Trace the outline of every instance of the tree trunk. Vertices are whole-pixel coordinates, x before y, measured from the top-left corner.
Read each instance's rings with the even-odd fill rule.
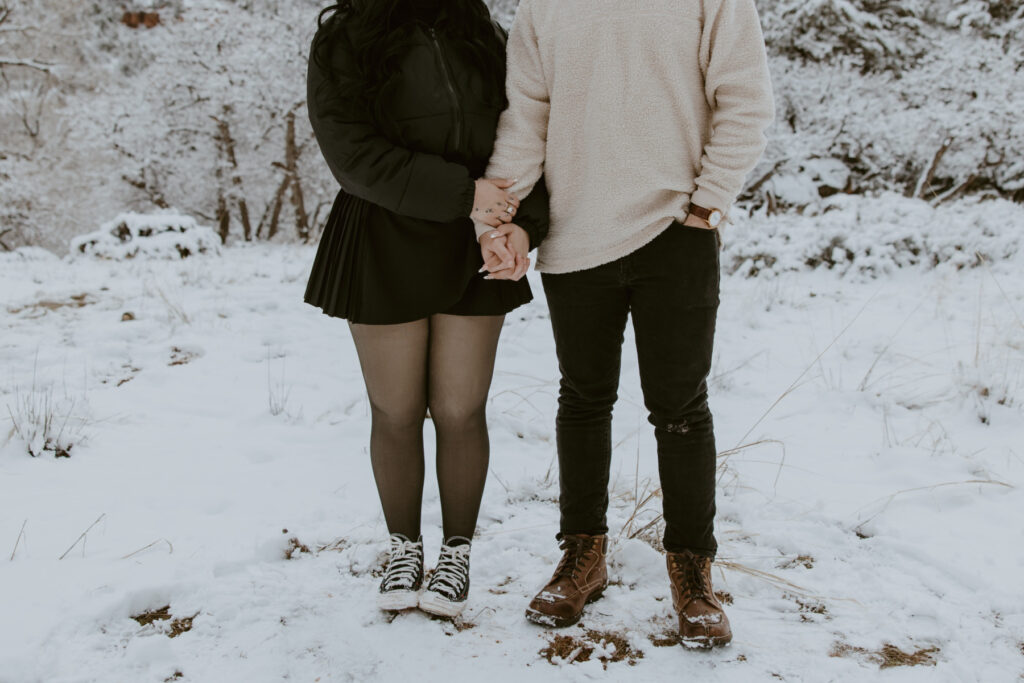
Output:
[[[297,236],[304,242],[308,242],[310,237],[309,219],[304,204],[304,198],[297,166],[299,154],[295,138],[295,111],[291,110],[286,117],[286,146],[285,165],[292,189],[291,198],[295,214]]]
[[[230,107],[224,106],[224,118],[214,118],[218,127],[218,137],[221,144],[221,150],[232,169],[232,185],[237,188],[239,213],[243,228],[243,236],[246,241],[252,241],[252,228],[247,203],[244,197],[244,192],[241,178],[238,172],[238,165],[235,148],[236,144],[231,132],[227,117],[230,112]]]

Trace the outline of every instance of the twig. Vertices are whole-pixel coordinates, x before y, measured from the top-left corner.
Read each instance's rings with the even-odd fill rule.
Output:
[[[750,185],[745,191],[747,194],[752,193],[758,190],[768,181],[773,177],[778,170],[785,162],[785,160],[780,160],[773,165],[773,167],[758,180]]]
[[[52,73],[51,68],[54,64],[49,64],[32,60],[25,60],[10,58],[0,57],[0,67],[5,66],[23,67],[43,72],[48,74]]]
[[[962,195],[967,189],[977,178],[977,174],[971,173],[964,182],[951,190],[933,200],[933,206],[937,207]]]
[[[886,501],[878,511],[863,521],[855,527],[855,531],[861,531],[862,527],[884,512],[895,498],[904,494],[923,491],[931,491],[940,488],[946,487],[979,484],[996,485],[1011,489],[1016,488],[1012,485],[996,480],[966,480],[957,482],[947,482],[897,491],[887,497],[880,498],[867,504],[859,509],[863,509],[884,499]]]
[[[169,554],[173,554],[173,546],[169,540],[161,538],[156,540],[149,544],[137,550],[122,557],[121,559],[127,559],[150,548],[159,543],[163,542],[167,544],[169,548]]]
[[[930,186],[939,165],[944,155],[952,145],[954,138],[951,136],[943,140],[942,144],[936,152],[931,163],[926,172],[919,180],[914,192],[914,197],[923,199],[926,191]]]
[[[25,528],[27,523],[27,518],[23,523],[20,531],[15,543],[10,557],[10,561],[13,561],[21,539],[23,537]]]
[[[79,536],[76,540],[58,559],[63,560],[74,548],[78,543],[84,539],[89,531],[104,518],[106,513],[103,513]]]

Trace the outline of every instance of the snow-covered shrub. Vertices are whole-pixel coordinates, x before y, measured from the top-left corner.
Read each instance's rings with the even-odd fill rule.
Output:
[[[71,241],[70,249],[73,256],[83,255],[112,260],[121,260],[137,258],[180,259],[199,254],[218,254],[220,241],[212,229],[198,225],[192,217],[169,214],[146,214],[124,213],[102,227],[98,231],[77,237]]]
[[[1014,203],[1005,201],[963,201],[935,208],[923,201],[892,194],[879,196],[870,200],[839,194],[807,207],[803,214],[790,213],[767,216],[760,212],[748,217],[739,217],[726,229],[722,262],[724,272],[749,277],[769,277],[784,272],[823,268],[848,276],[870,278],[891,273],[900,268],[921,266],[927,268],[942,266],[958,269],[978,267],[984,263],[1010,260],[1024,250],[1024,210]]]
[[[778,0],[769,4],[764,16],[767,42],[774,53],[787,57],[815,62],[852,64],[866,73],[899,68],[921,56],[928,49],[922,33],[923,24],[919,16],[921,11],[914,0]]]

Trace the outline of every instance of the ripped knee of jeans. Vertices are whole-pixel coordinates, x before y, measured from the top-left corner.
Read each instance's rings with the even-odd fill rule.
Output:
[[[690,425],[685,419],[677,422],[671,422],[663,425],[662,428],[669,433],[680,434],[686,434],[691,430]]]

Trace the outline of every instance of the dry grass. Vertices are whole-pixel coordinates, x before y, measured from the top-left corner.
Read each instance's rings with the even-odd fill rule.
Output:
[[[642,651],[634,649],[623,635],[611,632],[585,630],[581,636],[557,634],[551,636],[547,646],[541,649],[538,653],[551,664],[557,665],[589,661],[594,658],[601,663],[606,670],[608,664],[624,661],[633,666],[645,655]]]
[[[935,647],[924,648],[911,652],[906,652],[887,642],[879,650],[869,650],[865,648],[857,647],[841,642],[836,642],[829,654],[830,657],[855,657],[864,658],[879,665],[880,669],[892,668],[902,666],[934,666],[936,662],[933,655],[939,652],[941,648]]]
[[[7,412],[12,424],[11,436],[16,435],[24,442],[28,454],[34,458],[49,454],[57,458],[70,458],[72,449],[85,439],[86,419],[74,415],[76,400],[66,395],[62,398],[55,397],[53,386],[41,387],[37,382],[34,371],[32,384],[26,392],[16,387],[13,402],[7,405]]]

